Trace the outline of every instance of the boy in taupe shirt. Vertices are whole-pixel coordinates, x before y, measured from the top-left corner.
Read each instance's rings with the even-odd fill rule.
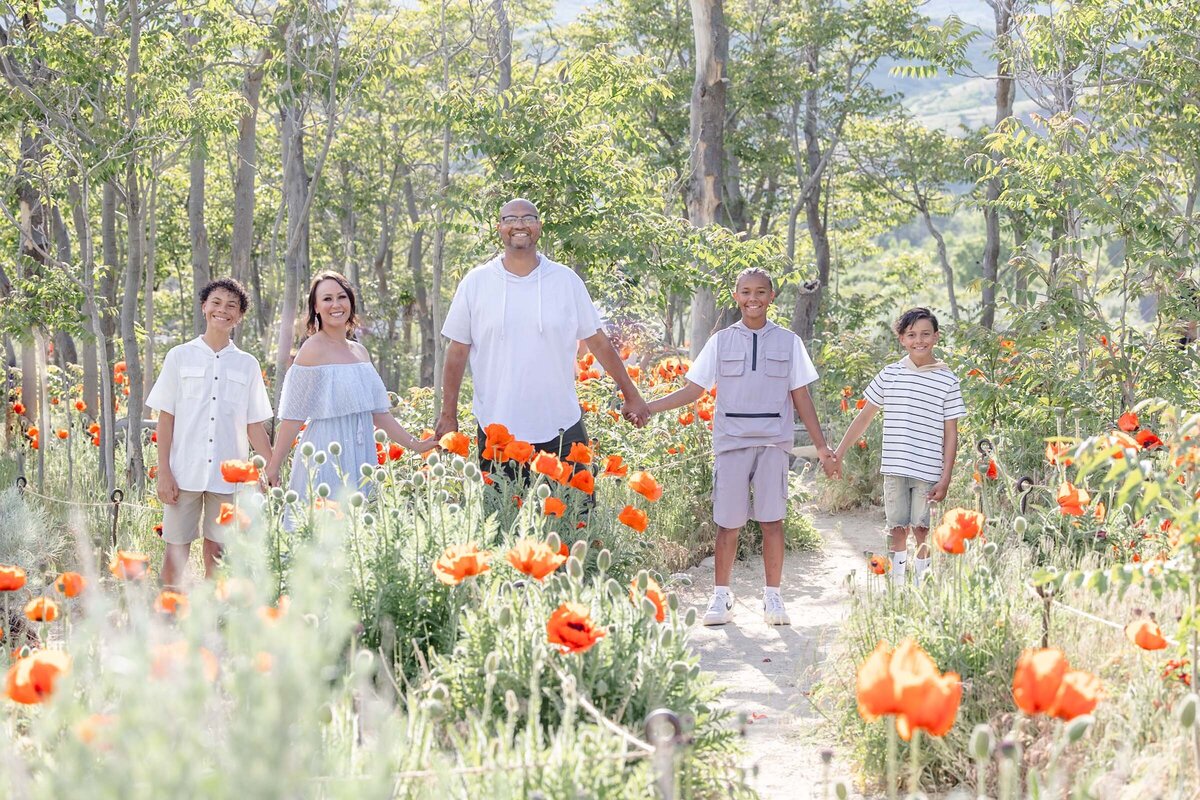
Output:
[[[763,612],[767,625],[791,625],[780,592],[784,549],[783,520],[786,515],[789,455],[793,444],[793,408],[809,432],[827,476],[840,475],[839,461],[824,439],[808,387],[818,376],[798,335],[767,320],[767,310],[775,296],[770,276],[763,269],[751,268],[739,273],[733,294],[742,320],[710,337],[687,373],[688,386],[647,404],[652,414],[693,403],[712,385],[717,387],[713,432],[713,513],[718,529],[715,551],[715,592],[702,621],[706,626],[731,622],[734,597],[729,585],[740,529],[749,518],[758,521],[762,529],[764,569]]]

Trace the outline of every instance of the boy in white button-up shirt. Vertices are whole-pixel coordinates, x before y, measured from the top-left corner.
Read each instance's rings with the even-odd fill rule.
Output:
[[[234,346],[230,335],[249,307],[249,297],[240,283],[231,279],[210,281],[200,292],[201,311],[206,323],[205,334],[167,352],[161,372],[145,403],[160,412],[157,430],[159,457],[157,482],[159,499],[164,503],[163,533],[164,557],[161,578],[164,587],[178,590],[193,540],[203,532],[205,576],[211,579],[221,556],[224,533],[217,520],[221,503],[231,502],[236,486],[225,481],[220,468],[222,461],[247,458],[249,446],[269,461],[273,451],[264,422],[273,416],[258,360]]]

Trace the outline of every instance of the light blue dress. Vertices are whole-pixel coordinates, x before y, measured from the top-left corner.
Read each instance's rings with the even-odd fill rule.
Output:
[[[299,495],[299,507],[307,507],[310,489],[327,483],[335,496],[344,491],[343,486],[370,493],[370,482],[360,475],[361,464],[377,465],[372,414],[390,411],[391,406],[385,386],[373,365],[367,362],[312,366],[292,365],[285,374],[278,417],[282,420],[302,420],[308,423],[300,435],[300,443],[308,442],[327,455],[324,465],[302,455],[298,445],[293,453],[289,487]],[[337,457],[329,452],[329,445],[335,441],[342,447]],[[284,514],[285,527],[291,527],[290,514]]]

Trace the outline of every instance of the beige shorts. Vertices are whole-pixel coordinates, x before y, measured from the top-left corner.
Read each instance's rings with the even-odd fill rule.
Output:
[[[204,538],[219,544],[224,544],[225,526],[219,525],[217,521],[221,503],[233,503],[233,494],[180,490],[176,504],[164,504],[162,540],[168,544],[189,544],[202,534]]]
[[[786,515],[789,459],[789,454],[780,447],[762,446],[736,449],[716,454],[713,471],[713,517],[718,526],[731,529],[740,528],[749,518],[761,522],[772,522],[784,519]]]

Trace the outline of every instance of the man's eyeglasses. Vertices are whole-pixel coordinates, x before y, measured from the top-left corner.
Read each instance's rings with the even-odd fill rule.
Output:
[[[540,221],[539,217],[533,213],[519,216],[513,215],[506,215],[499,217],[502,224],[510,225],[520,223],[527,225],[531,225]]]

